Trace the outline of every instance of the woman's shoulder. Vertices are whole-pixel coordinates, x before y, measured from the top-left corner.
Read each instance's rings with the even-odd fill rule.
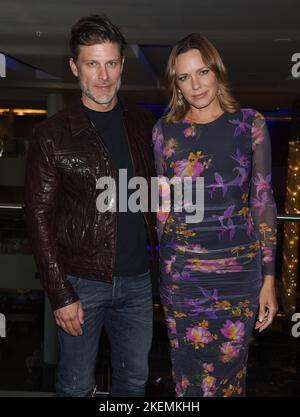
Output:
[[[162,135],[162,118],[159,118],[154,125],[152,131],[152,135],[154,142],[158,136]]]
[[[162,134],[167,131],[173,126],[174,126],[174,123],[167,120],[167,116],[163,116],[158,119],[153,128],[153,131],[159,130]]]
[[[167,120],[167,115],[164,115],[160,117],[157,121],[155,125],[155,126],[159,127],[160,126],[165,126],[170,124]]]
[[[250,122],[251,124],[256,121],[259,120],[264,120],[264,116],[256,109],[252,108],[241,108],[239,112],[241,115],[243,121],[246,122]]]

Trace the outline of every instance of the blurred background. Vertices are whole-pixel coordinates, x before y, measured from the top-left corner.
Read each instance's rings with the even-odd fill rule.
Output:
[[[167,100],[164,84],[164,69],[173,44],[191,32],[201,33],[214,43],[224,59],[233,91],[242,106],[255,108],[265,115],[271,135],[273,168],[273,187],[278,210],[278,247],[276,263],[277,292],[280,309],[272,325],[260,334],[253,332],[250,346],[248,372],[248,396],[300,396],[300,333],[291,330],[297,320],[296,313],[300,312],[299,293],[300,143],[300,0],[267,0],[263,1],[224,0],[139,0],[86,0],[40,1],[30,0],[1,0],[0,7],[0,311],[6,318],[6,338],[0,322],[0,396],[53,396],[54,378],[57,361],[56,332],[49,306],[39,283],[38,276],[27,237],[23,206],[24,171],[28,146],[33,127],[68,104],[79,91],[68,65],[69,54],[68,43],[70,27],[80,18],[94,13],[107,15],[124,33],[128,41],[121,94],[150,110],[157,118],[165,112]],[[174,396],[170,368],[169,348],[156,281],[153,291],[155,319],[147,396]],[[111,376],[108,341],[104,333],[101,338],[97,369],[98,395],[105,395],[110,390]]]

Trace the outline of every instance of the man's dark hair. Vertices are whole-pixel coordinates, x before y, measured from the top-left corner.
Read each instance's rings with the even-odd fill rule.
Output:
[[[82,45],[92,45],[100,43],[110,42],[118,44],[121,56],[123,58],[123,52],[126,45],[126,41],[119,28],[112,24],[112,22],[104,15],[91,15],[81,19],[71,27],[70,49],[74,60],[77,60],[79,52],[79,47]]]

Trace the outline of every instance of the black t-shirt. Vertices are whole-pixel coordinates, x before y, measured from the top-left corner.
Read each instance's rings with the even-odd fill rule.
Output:
[[[125,276],[139,274],[147,271],[149,267],[148,257],[146,248],[147,244],[147,234],[144,216],[142,212],[133,213],[127,209],[127,212],[118,212],[118,198],[117,196],[116,212],[117,218],[117,240],[115,262],[114,275],[119,276]],[[128,144],[121,105],[118,103],[112,110],[105,112],[99,112],[85,107],[88,116],[90,120],[94,125],[111,159],[117,174],[116,187],[118,192],[118,181],[119,169],[127,169],[127,182],[134,176],[133,166]],[[127,190],[127,207],[129,196],[136,190]]]

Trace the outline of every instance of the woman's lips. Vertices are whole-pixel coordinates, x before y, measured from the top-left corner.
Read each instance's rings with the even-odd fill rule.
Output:
[[[196,99],[200,99],[205,97],[207,93],[207,92],[204,93],[196,95],[191,96]]]

